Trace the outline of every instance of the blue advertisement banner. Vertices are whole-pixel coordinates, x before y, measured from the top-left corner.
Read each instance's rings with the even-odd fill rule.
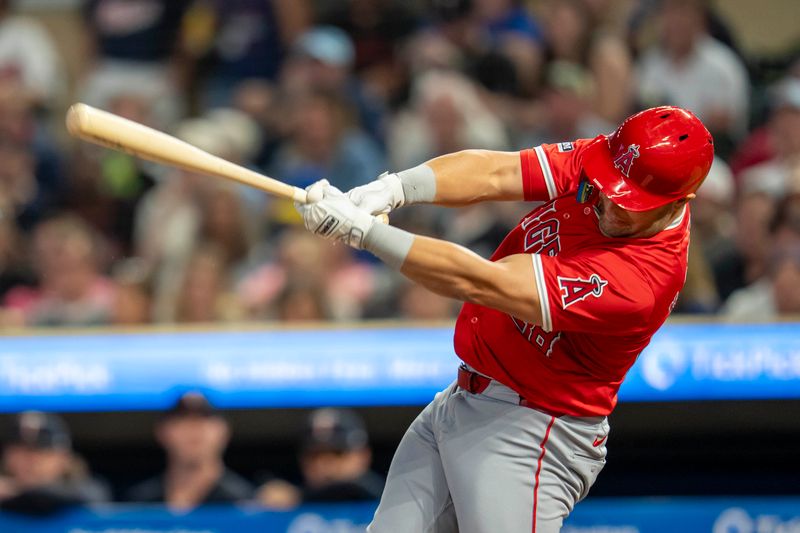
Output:
[[[215,405],[226,408],[310,407],[326,405],[376,406],[424,404],[454,379],[458,362],[452,348],[452,328],[389,328],[358,329],[118,333],[0,337],[0,411],[8,412],[29,409],[64,411],[96,410],[161,409],[170,406],[180,392],[190,389],[204,391]],[[631,370],[620,392],[620,401],[653,401],[800,398],[800,322],[752,325],[668,324],[659,332]]]
[[[0,513],[0,531],[35,533],[234,533],[260,532],[284,533],[363,533],[374,512],[375,503],[302,507],[290,512],[272,512],[253,509],[224,507],[216,508],[202,508],[186,514],[173,514],[161,508],[120,505],[92,510],[78,510],[48,519],[35,519]],[[562,529],[562,533],[708,533],[797,533],[800,529],[800,498],[676,498],[654,499],[591,499],[579,504]]]

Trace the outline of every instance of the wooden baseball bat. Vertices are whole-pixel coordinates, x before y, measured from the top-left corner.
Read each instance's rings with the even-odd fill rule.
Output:
[[[77,102],[69,108],[66,117],[66,125],[70,134],[93,143],[130,154],[147,160],[188,170],[202,174],[223,178],[254,187],[274,195],[301,203],[308,203],[306,191],[228,161],[165,133],[105,111]],[[387,215],[381,215],[377,218],[384,223],[388,222]]]
[[[198,173],[231,180],[260,189],[274,195],[302,203],[306,203],[306,193],[303,189],[289,185],[218,157],[165,133],[105,111],[77,102],[69,108],[66,117],[67,128],[70,134],[90,142],[127,153],[147,160],[188,170]]]

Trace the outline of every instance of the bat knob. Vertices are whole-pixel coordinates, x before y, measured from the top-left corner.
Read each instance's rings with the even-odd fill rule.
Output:
[[[328,181],[323,179],[315,183],[309,188],[306,191],[306,203],[314,203],[319,201],[323,199],[325,186],[329,185]]]
[[[89,107],[81,103],[76,103],[70,107],[66,115],[66,126],[69,133],[73,136],[80,136],[86,127],[88,120]]]

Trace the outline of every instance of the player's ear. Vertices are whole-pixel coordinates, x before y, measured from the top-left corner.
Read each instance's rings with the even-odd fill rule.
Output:
[[[696,198],[696,194],[694,193],[690,193],[684,197],[679,199],[674,202],[674,206],[677,208],[681,208],[692,199]]]

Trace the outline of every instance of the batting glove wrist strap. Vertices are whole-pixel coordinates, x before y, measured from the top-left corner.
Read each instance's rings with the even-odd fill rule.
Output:
[[[362,242],[363,248],[377,257],[387,265],[396,270],[400,270],[410,250],[414,240],[414,235],[401,229],[384,224],[379,223],[375,223],[371,225]]]
[[[417,203],[433,203],[436,193],[436,180],[435,175],[430,166],[423,164],[395,174],[399,180],[402,187],[405,205]]]

